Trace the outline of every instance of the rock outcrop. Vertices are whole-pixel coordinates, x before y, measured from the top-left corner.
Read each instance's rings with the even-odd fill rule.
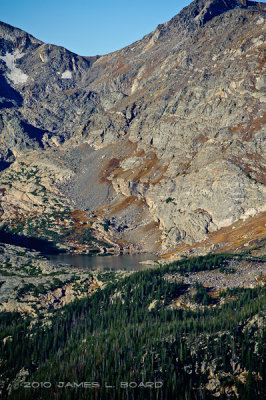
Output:
[[[41,254],[35,251],[29,251],[28,249],[11,245],[0,245],[0,312],[17,312],[26,315],[28,314],[35,317],[39,314],[46,314],[75,300],[89,296],[103,285],[97,278],[97,274],[88,272],[69,265],[57,264],[41,256]]]

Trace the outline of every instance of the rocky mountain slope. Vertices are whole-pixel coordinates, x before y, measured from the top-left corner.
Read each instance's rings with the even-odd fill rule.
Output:
[[[77,299],[86,297],[102,286],[102,282],[96,278],[101,274],[92,273],[88,275],[88,271],[83,270],[67,265],[55,265],[34,251],[30,252],[24,248],[11,245],[0,245],[0,272],[1,276],[0,285],[0,312],[2,317],[4,312],[17,312],[23,315],[29,315],[36,318],[43,314],[48,318],[53,310],[61,307]]]
[[[44,43],[19,29],[0,22],[0,139],[1,193],[0,214],[1,222],[27,236],[25,227],[32,218],[41,218],[43,214],[67,210],[75,215],[82,215],[81,221],[74,220],[74,239],[70,236],[68,245],[78,251],[76,232],[89,227],[97,239],[105,241],[117,251],[150,251],[170,254],[175,257],[193,252],[200,254],[225,248],[232,250],[255,245],[265,234],[265,161],[264,157],[266,84],[265,75],[265,4],[248,1],[220,0],[195,0],[170,21],[161,25],[141,40],[117,52],[98,57],[81,57],[63,48]],[[31,178],[37,168],[41,172],[38,180]],[[21,174],[23,182],[16,178],[17,174]],[[29,174],[32,164],[36,169]]]

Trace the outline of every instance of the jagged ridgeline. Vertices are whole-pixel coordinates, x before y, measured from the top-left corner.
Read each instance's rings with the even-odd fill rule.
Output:
[[[263,139],[265,132],[265,79],[264,58],[265,4],[251,1],[219,0],[197,0],[142,39],[123,49],[103,56],[83,57],[57,46],[44,43],[25,32],[4,23],[0,23],[0,109],[1,223],[24,236],[52,240],[55,246],[83,253],[91,250],[103,253],[108,246],[97,242],[109,243],[113,252],[128,251],[173,252],[178,255],[199,254],[220,248],[231,251],[254,245],[264,235],[265,213]],[[70,217],[56,229],[52,225],[59,214],[66,211]],[[83,229],[90,228],[92,240],[83,241]],[[35,224],[44,228],[35,229]]]

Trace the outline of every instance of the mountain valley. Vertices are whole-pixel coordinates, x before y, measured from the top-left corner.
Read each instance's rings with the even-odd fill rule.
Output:
[[[45,43],[17,28],[0,21],[0,349],[0,397],[11,399],[173,399],[262,399],[264,395],[263,329],[265,325],[265,226],[266,222],[265,179],[265,111],[266,93],[265,51],[266,3],[242,0],[195,0],[178,14],[138,41],[122,49],[106,55],[80,56],[58,46]],[[47,256],[53,254],[103,258],[152,253],[157,260],[144,261],[143,270],[78,268],[75,264],[53,263]]]

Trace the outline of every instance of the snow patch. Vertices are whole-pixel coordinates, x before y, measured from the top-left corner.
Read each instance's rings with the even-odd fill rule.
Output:
[[[5,56],[0,56],[0,60],[1,59],[5,62],[7,67],[10,71],[7,73],[7,77],[15,84],[27,83],[28,76],[20,69],[15,66],[16,60],[22,58],[24,55],[24,53],[20,53],[18,49],[16,49],[13,54],[7,52]]]
[[[24,74],[22,70],[18,68],[15,67],[14,70],[13,70],[8,74],[6,75],[8,76],[10,80],[12,80],[14,84],[21,84],[26,83],[28,79],[28,75]]]
[[[64,79],[72,79],[72,72],[68,70],[66,70],[66,71],[62,73],[61,78]]]

